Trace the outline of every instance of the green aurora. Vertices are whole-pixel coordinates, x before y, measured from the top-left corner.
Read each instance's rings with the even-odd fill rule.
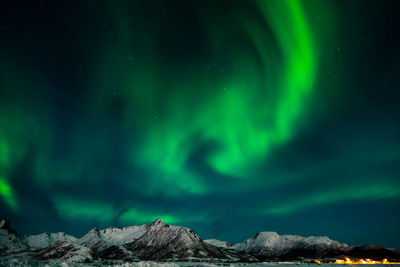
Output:
[[[17,2],[4,5],[0,16],[0,212],[26,233],[54,230],[82,234],[94,226],[144,224],[161,217],[168,223],[191,226],[203,237],[214,237],[232,242],[240,241],[261,230],[308,235],[327,235],[340,241],[355,244],[371,242],[399,248],[400,163],[400,140],[397,69],[399,40],[395,38],[399,22],[395,20],[396,1],[360,1],[279,0],[228,1],[61,1]]]

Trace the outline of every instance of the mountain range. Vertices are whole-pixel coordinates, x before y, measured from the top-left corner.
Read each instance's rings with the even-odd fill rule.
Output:
[[[324,236],[318,236],[304,237],[296,235],[280,235],[275,232],[260,232],[245,241],[233,245],[227,242],[214,239],[204,240],[197,235],[192,229],[185,227],[165,224],[161,218],[148,225],[120,227],[109,227],[103,230],[94,228],[82,237],[77,238],[65,233],[44,233],[37,235],[22,236],[10,227],[10,222],[3,218],[0,222],[0,259],[8,260],[13,259],[27,259],[35,261],[44,261],[55,260],[73,262],[104,262],[167,261],[182,262],[193,261],[216,262],[248,262],[281,261],[306,261],[310,262],[314,259],[328,262],[332,260],[346,257],[357,258],[367,258],[377,260],[387,259],[391,261],[400,261],[400,252],[375,245],[367,245],[360,247],[349,246]]]

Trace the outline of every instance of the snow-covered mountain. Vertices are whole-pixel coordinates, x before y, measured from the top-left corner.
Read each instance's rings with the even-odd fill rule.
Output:
[[[90,248],[83,246],[78,245],[69,241],[58,240],[51,245],[45,248],[37,250],[35,254],[33,254],[33,259],[42,260],[59,260],[73,262],[92,262],[93,258]]]
[[[10,222],[6,219],[1,219],[0,224],[0,255],[2,254],[6,254],[24,250],[28,249],[29,247],[20,237],[15,230],[10,227]]]
[[[77,239],[74,237],[62,232],[54,233],[50,233],[46,232],[41,234],[36,235],[24,236],[23,240],[30,248],[37,249],[41,249],[49,246],[53,244],[58,241],[66,241],[75,242]]]
[[[218,239],[208,239],[203,241],[214,246],[228,249],[231,248],[232,248],[232,246],[229,242],[217,240]]]
[[[85,235],[77,240],[75,243],[82,246],[89,248],[91,250],[91,254],[96,258],[104,259],[109,260],[121,260],[128,261],[139,260],[134,257],[132,253],[126,249],[123,245],[136,239],[141,235],[142,230],[133,228],[111,228],[111,227],[104,230],[99,231],[96,227],[90,231]]]
[[[147,227],[146,225],[143,225],[139,226],[131,226],[119,228],[111,227],[106,228],[108,229],[102,230],[100,231],[100,235],[102,239],[115,245],[122,245],[131,242],[136,239],[140,237],[145,233]]]
[[[138,258],[148,260],[157,260],[170,259],[176,261],[205,260],[222,261],[255,261],[254,257],[241,253],[232,252],[209,244],[205,242],[191,229],[185,227],[169,225],[165,224],[161,219],[158,219],[148,226],[142,236],[136,240],[124,246],[134,253]]]
[[[255,236],[240,243],[235,244],[233,248],[237,250],[242,251],[268,259],[281,258],[287,256],[293,256],[303,253],[305,257],[318,257],[325,256],[326,253],[333,251],[340,253],[344,252],[348,249],[348,245],[335,241],[325,236],[318,236],[304,237],[296,235],[280,235],[275,232],[258,232]]]
[[[94,228],[80,238],[76,238],[65,233],[50,233],[21,237],[16,231],[11,228],[8,220],[4,219],[0,221],[0,265],[15,260],[31,260],[39,262],[53,260],[75,262],[129,262],[145,260],[160,261],[180,261],[237,262],[253,262],[269,260],[291,260],[340,257],[346,256],[363,258],[380,259],[387,258],[393,261],[400,260],[400,252],[373,245],[361,247],[351,247],[326,237],[303,237],[295,235],[280,235],[274,232],[261,232],[249,239],[233,246],[227,242],[211,239],[203,241],[191,228],[166,224],[159,218],[150,225],[132,226],[118,228],[112,227],[102,230]]]
[[[10,227],[10,224],[8,220],[3,218],[0,222],[0,255],[2,254],[6,254],[25,250],[29,248],[29,247],[19,236],[15,230]]]

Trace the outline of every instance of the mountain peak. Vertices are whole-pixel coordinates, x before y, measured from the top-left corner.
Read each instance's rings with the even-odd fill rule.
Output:
[[[89,231],[88,234],[97,235],[95,236],[100,236],[100,232],[98,228],[99,227],[95,227]]]
[[[6,218],[2,218],[0,221],[0,229],[6,230],[8,233],[13,234],[17,234],[17,232],[13,229],[12,229],[10,225],[10,221]]]
[[[150,227],[152,226],[156,226],[160,225],[163,226],[165,225],[164,221],[160,218],[157,219],[149,225]]]
[[[0,222],[0,228],[2,229],[6,229],[7,231],[10,227],[10,223],[8,219],[6,218],[2,218]]]
[[[260,238],[267,239],[279,237],[279,234],[277,232],[267,231],[262,231],[264,232],[259,232],[254,236],[252,237],[255,239]]]

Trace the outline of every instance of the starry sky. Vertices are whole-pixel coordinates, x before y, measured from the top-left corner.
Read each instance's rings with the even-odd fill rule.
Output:
[[[149,224],[159,216],[167,223],[191,227],[203,238],[215,238],[235,243],[250,237],[259,231],[276,231],[282,234],[323,235],[353,245],[375,243],[400,249],[400,90],[399,85],[400,37],[397,1],[343,0],[190,0],[109,1],[103,0],[18,0],[0,2],[0,215],[8,217],[21,234],[35,234],[46,231],[64,231],[79,237],[95,226],[99,227]]]

